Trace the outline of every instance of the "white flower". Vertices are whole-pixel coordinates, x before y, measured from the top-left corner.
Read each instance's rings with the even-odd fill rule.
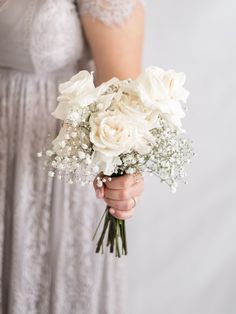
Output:
[[[140,85],[136,81],[130,80],[125,80],[120,82],[120,89],[123,93],[113,104],[114,108],[119,110],[131,118],[132,121],[137,120],[138,118],[139,128],[144,126],[150,130],[154,128],[160,128],[159,117],[159,111],[154,109],[147,106],[145,102],[143,102],[140,96]]]
[[[181,72],[178,73],[173,70],[165,71],[160,68],[151,66],[145,69],[145,71],[141,73],[138,77],[136,81],[141,88],[142,86],[142,91],[144,94],[147,93],[150,99],[156,101],[165,101],[170,99],[180,101],[186,102],[189,92],[183,88],[185,81],[185,74]]]
[[[127,153],[132,147],[135,141],[136,143],[134,128],[127,119],[124,115],[117,111],[107,111],[103,112],[99,112],[90,118],[90,127],[91,125],[90,139],[93,144],[94,153],[92,163],[92,165],[97,165],[102,172],[106,175],[111,175],[114,171],[116,158],[123,153]]]
[[[180,102],[173,100],[168,100],[170,101],[165,101],[158,103],[158,109],[162,115],[162,117],[166,119],[170,124],[171,125],[175,127],[179,130],[183,132],[181,119],[185,117],[185,113],[182,108]]]
[[[110,106],[112,101],[114,97],[118,97],[121,92],[119,89],[115,91],[108,89],[112,86],[118,86],[119,82],[118,78],[113,78],[108,81],[103,83],[95,88],[94,81],[93,73],[88,73],[90,72],[84,70],[75,75],[68,81],[59,85],[59,90],[60,94],[58,98],[59,103],[56,109],[52,114],[55,118],[63,120],[69,119],[78,123],[81,121],[84,114],[83,109],[96,101],[98,102],[100,107],[99,110],[104,110]]]
[[[108,89],[112,86],[116,86],[118,87],[120,83],[119,79],[115,77],[114,77],[109,80],[105,82],[104,82],[97,87],[97,90],[99,90],[99,93],[100,95],[103,94],[108,91]],[[108,93],[110,94],[113,92],[111,91]]]
[[[154,127],[158,128],[159,127],[158,116],[159,114],[157,110],[154,110],[147,107],[141,102],[139,97],[135,94],[131,95],[123,94],[121,98],[113,103],[113,107],[118,110],[122,112],[125,115],[130,118],[131,123],[139,124],[138,128],[141,129],[150,130],[154,128]]]
[[[134,95],[129,95],[123,94],[121,98],[117,101],[113,103],[113,106],[120,111],[125,115],[126,115],[131,119],[139,119],[140,121],[144,120],[147,115],[151,113],[152,110],[144,106],[142,102],[140,102],[138,97]]]
[[[65,143],[65,140],[67,133],[68,135],[67,131],[67,127],[64,125],[63,125],[60,130],[58,135],[57,136],[52,142],[52,148],[53,152],[57,153],[59,156],[62,152],[62,149]]]
[[[80,159],[84,159],[86,155],[85,154],[83,151],[79,151],[78,154],[78,155]]]
[[[148,129],[143,128],[136,128],[135,130],[136,132],[136,136],[134,137],[133,146],[133,150],[137,152],[142,155],[144,155],[150,152],[152,148],[151,144],[153,144],[155,140],[155,139]]]
[[[51,157],[54,153],[52,150],[47,150],[46,153],[47,156]]]
[[[94,85],[94,80],[93,73],[88,73],[90,72],[84,70],[75,75],[68,81],[59,85],[59,89],[60,95],[58,98],[59,103],[56,109],[52,114],[57,119],[65,120],[72,109],[79,109],[85,107],[90,104],[96,99],[98,91]]]
[[[92,157],[92,162],[90,166],[91,170],[92,168],[95,173],[97,173],[99,169],[99,172],[103,172],[103,174],[108,175],[108,176],[113,174],[116,165],[115,162],[115,158],[113,157],[107,156],[97,151],[95,151]]]
[[[96,89],[98,93],[97,103],[98,101],[97,109],[99,109],[99,111],[105,110],[112,105],[114,99],[119,99],[122,94],[122,90],[119,88],[118,88],[120,81],[115,77],[108,81],[103,83],[97,87],[96,88]],[[116,87],[115,89],[113,88]]]
[[[150,128],[150,129],[157,128],[157,129],[160,128],[160,115],[158,110],[151,110],[149,114],[145,117],[145,121],[147,122]]]
[[[157,110],[161,113],[168,122],[179,129],[181,129],[181,119],[185,116],[185,112],[183,110],[181,106],[180,101],[186,102],[189,92],[183,88],[185,81],[185,77],[184,73],[177,73],[173,70],[165,71],[162,69],[155,67],[148,67],[144,72],[140,74],[136,81],[139,95],[144,105],[152,109]]]
[[[81,110],[75,111],[75,109],[71,109],[71,111],[68,110],[67,114],[66,112],[65,115],[65,120],[69,120],[76,125],[79,123],[80,123],[83,118],[82,112],[79,111]],[[54,117],[56,116],[53,113]]]
[[[90,122],[91,130],[90,135],[90,139],[93,144],[94,150],[99,152],[107,156],[113,157],[117,156],[122,153],[128,152],[132,146],[133,140],[133,129],[127,120],[126,116],[117,111],[107,111],[103,112],[100,112],[90,117]]]
[[[117,157],[121,154],[127,153],[133,150],[141,154],[147,154],[151,149],[150,143],[152,143],[154,139],[149,130],[144,120],[142,124],[139,120],[131,120],[129,116],[117,111],[107,111],[103,112],[100,112],[94,115],[90,119],[90,124],[91,130],[90,135],[90,139],[93,144],[94,154],[92,160],[92,166],[96,164],[103,173],[110,176],[113,173],[119,159]]]
[[[126,171],[127,174],[134,174],[136,171],[136,169],[131,167],[129,167]]]

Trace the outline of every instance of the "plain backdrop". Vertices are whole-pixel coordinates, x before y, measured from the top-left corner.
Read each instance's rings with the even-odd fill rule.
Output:
[[[135,216],[127,222],[129,251],[127,276],[128,280],[127,300],[129,309],[128,314],[235,314],[236,310],[236,138],[236,23],[236,2],[232,0],[200,0],[196,1],[182,0],[177,1],[171,0],[146,0],[146,33],[144,55],[144,66],[156,65],[165,69],[172,69],[185,72],[187,76],[186,87],[191,93],[188,102],[188,112],[184,122],[188,137],[193,139],[196,156],[188,169],[188,185],[181,184],[176,194],[172,195],[167,186],[160,184],[158,178],[146,178],[146,190],[136,210]]]

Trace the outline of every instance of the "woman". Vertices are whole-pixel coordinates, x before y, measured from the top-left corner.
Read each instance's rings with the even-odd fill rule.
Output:
[[[136,182],[132,175],[117,178],[101,189],[95,187],[97,198],[103,198],[105,202],[98,202],[90,188],[81,188],[77,185],[70,186],[56,179],[49,179],[36,155],[45,145],[48,134],[55,136],[57,131],[57,122],[49,115],[55,108],[59,83],[67,80],[81,69],[91,69],[91,58],[96,66],[96,85],[115,76],[121,79],[130,77],[135,78],[140,72],[144,14],[142,4],[135,0],[84,0],[80,1],[64,0],[2,0],[0,4],[0,170],[0,230],[1,292],[1,313],[33,314],[60,313],[66,314],[81,313],[119,313],[123,313],[122,280],[122,260],[117,261],[112,255],[100,256],[94,253],[95,244],[90,240],[106,203],[113,208],[113,215],[123,220],[132,216],[137,197],[142,193],[143,181]]]

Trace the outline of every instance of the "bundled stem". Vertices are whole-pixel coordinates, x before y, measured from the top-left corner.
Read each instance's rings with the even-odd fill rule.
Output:
[[[94,239],[97,233],[97,232],[102,220],[104,219],[104,223],[101,235],[97,243],[96,252],[97,253],[101,252],[102,254],[103,252],[103,247],[104,239],[107,232],[107,239],[106,246],[110,248],[110,253],[115,253],[116,258],[117,257],[121,257],[121,255],[127,255],[127,246],[126,237],[125,224],[125,220],[121,220],[116,218],[109,213],[109,206],[107,206],[105,212],[102,217],[94,234],[93,239]],[[105,214],[105,219],[104,217]]]

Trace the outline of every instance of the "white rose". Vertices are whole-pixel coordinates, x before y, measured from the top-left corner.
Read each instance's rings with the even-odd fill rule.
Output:
[[[97,92],[98,90],[98,95],[97,102],[99,111],[104,111],[109,107],[110,107],[115,99],[119,99],[121,96],[122,92],[119,86],[120,81],[115,77],[108,81],[103,83],[96,88]],[[115,89],[113,88],[116,87]]]
[[[140,99],[137,85],[135,81],[131,81],[127,84],[121,84],[121,88],[124,92],[120,98],[113,103],[113,107],[123,113],[128,117],[135,123],[139,123],[139,129],[144,128],[150,130],[155,127],[159,127],[158,118],[159,112],[148,107],[144,105],[144,104]]]
[[[96,168],[96,172],[101,172],[105,175],[109,176],[113,174],[115,169],[116,164],[115,161],[116,158],[114,157],[109,157],[97,151],[95,151],[92,157],[92,161],[90,165],[91,170]]]
[[[131,150],[134,150],[141,154],[145,154],[149,152],[151,148],[149,144],[153,141],[153,137],[146,127],[139,123],[135,124],[128,116],[118,111],[106,111],[104,112],[99,112],[90,118],[90,127],[91,125],[90,139],[93,144],[94,151],[92,166],[97,165],[102,172],[107,175],[111,175],[114,171],[117,158],[121,153],[127,153]]]
[[[136,128],[136,138],[135,136],[136,142],[134,139],[133,146],[133,150],[137,152],[142,155],[144,155],[150,152],[152,148],[151,144],[154,143],[155,139],[148,129],[142,128]]]
[[[170,98],[175,100],[184,102],[185,103],[189,95],[189,92],[182,86],[185,84],[186,78],[185,74],[182,72],[180,72],[178,73],[173,70],[166,71],[163,77],[163,82],[167,89],[168,87],[169,91],[169,94]]]
[[[72,109],[77,109],[82,108],[90,104],[96,100],[98,92],[94,85],[94,81],[93,74],[86,71],[81,71],[75,75],[68,81],[59,85],[59,89],[60,95],[58,98],[59,103],[55,111],[51,114],[58,119],[65,120]]]
[[[97,87],[97,90],[99,90],[99,94],[103,94],[106,93],[111,86],[119,86],[119,82],[120,82],[118,78],[114,77],[109,80],[105,82],[104,82]]]
[[[140,102],[138,97],[133,95],[126,95],[124,94],[119,100],[113,103],[113,106],[131,119],[139,119],[142,121],[151,111],[150,109],[144,106],[142,102]]]
[[[174,100],[186,102],[186,100],[189,94],[187,90],[183,88],[185,81],[185,74],[181,72],[177,74],[174,70],[164,71],[163,69],[156,67],[149,67],[137,77],[136,83],[137,82],[142,95],[145,97],[145,93],[151,100],[159,102],[160,101]]]
[[[121,113],[112,111],[103,111],[91,116],[90,121],[91,130],[90,135],[90,139],[93,144],[94,151],[91,168],[95,165],[99,167],[99,171],[101,171],[106,175],[111,175],[114,171],[116,158],[121,154],[127,152],[131,149],[132,145],[133,136],[132,135],[132,129],[129,124],[125,118]]]
[[[132,146],[133,138],[133,127],[129,123],[124,115],[117,111],[107,111],[103,112],[100,112],[90,117],[90,122],[91,130],[90,135],[90,139],[94,146],[94,150],[99,152],[107,156],[112,157],[118,156],[120,154],[129,151]]]
[[[162,115],[163,118],[167,121],[173,126],[177,128],[179,130],[183,132],[184,131],[182,128],[182,124],[181,120],[185,117],[185,113],[183,110],[181,105],[179,101],[171,100],[167,101],[165,101],[158,103],[158,109]]]
[[[137,83],[137,87],[140,98],[145,106],[159,111],[168,122],[179,129],[181,129],[181,120],[185,115],[185,114],[181,106],[180,101],[185,102],[189,94],[187,90],[182,87],[185,82],[185,77],[184,73],[177,73],[172,70],[168,71],[155,67],[148,67],[144,72],[140,74],[136,81]]]

